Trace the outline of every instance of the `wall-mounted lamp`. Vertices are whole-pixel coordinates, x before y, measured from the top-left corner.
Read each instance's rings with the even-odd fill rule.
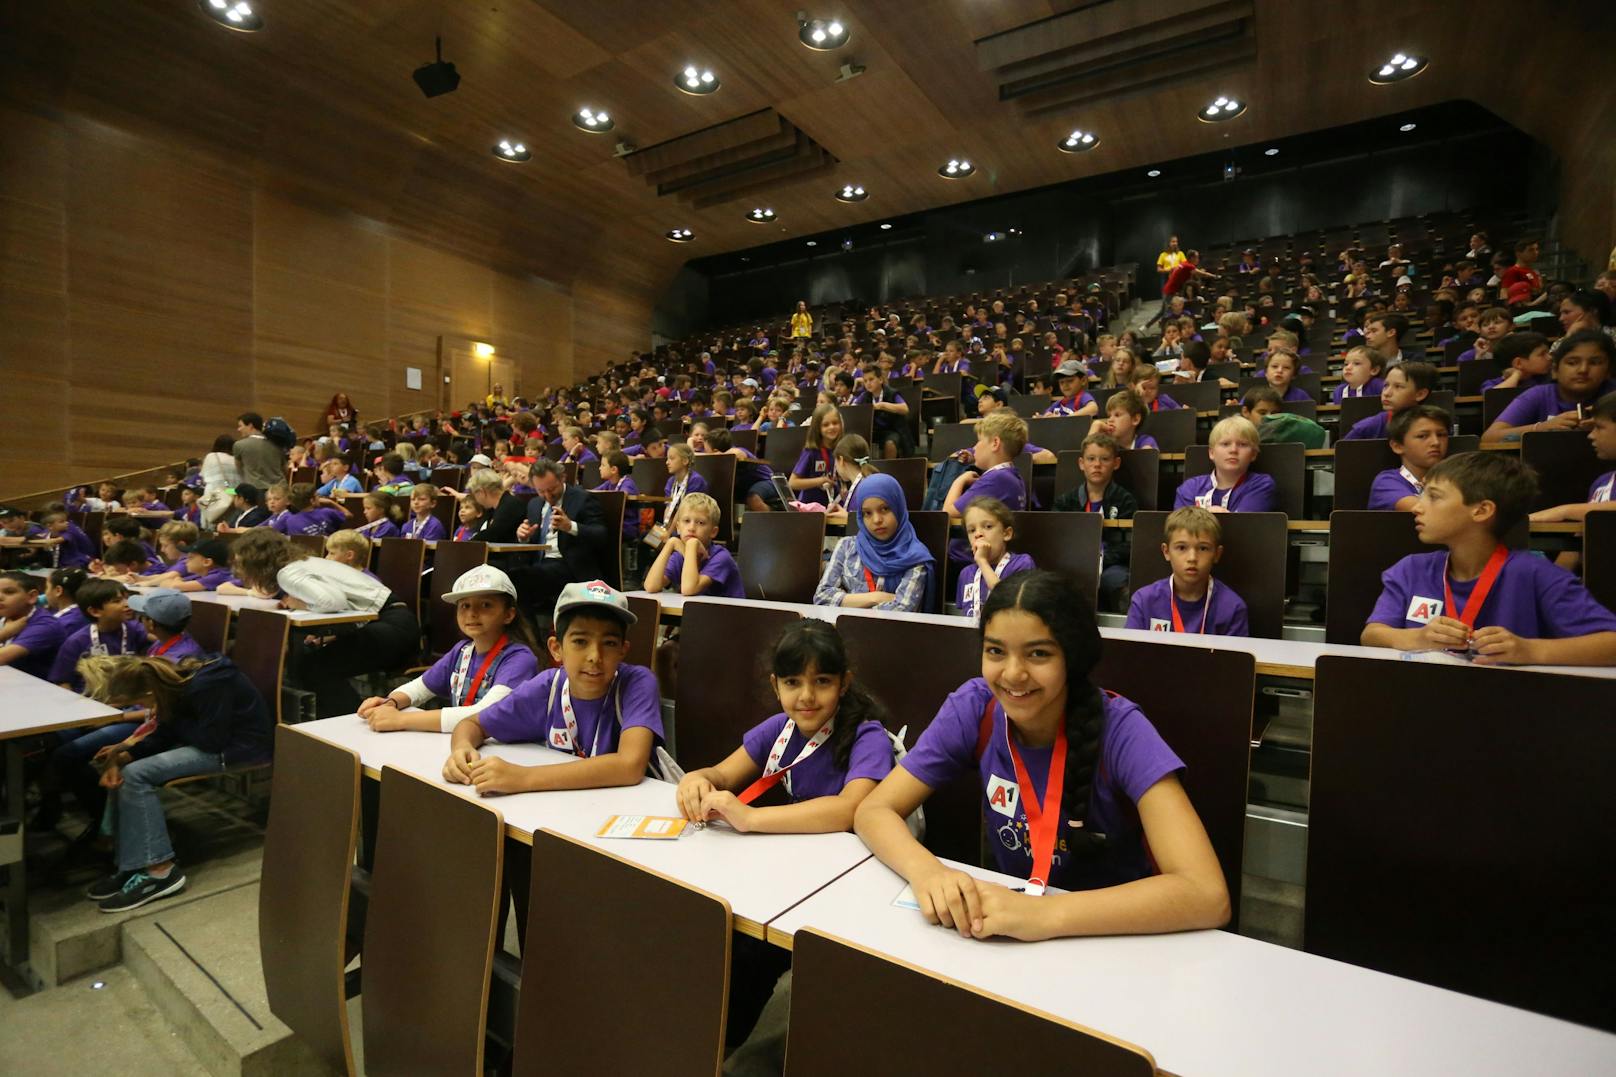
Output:
[[[494,355],[496,350],[493,345],[483,342],[473,342],[472,349],[475,356],[482,359],[489,359]]]

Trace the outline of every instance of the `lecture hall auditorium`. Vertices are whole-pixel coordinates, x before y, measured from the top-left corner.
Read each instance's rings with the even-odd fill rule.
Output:
[[[995,1072],[1310,1077],[1616,1073],[1616,725],[1616,14],[1607,2],[1290,4],[1276,0],[728,0],[703,3],[417,0],[55,0],[0,9],[0,606],[0,1074],[922,1076]]]

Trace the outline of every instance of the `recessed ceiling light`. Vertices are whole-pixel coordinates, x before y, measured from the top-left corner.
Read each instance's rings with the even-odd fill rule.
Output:
[[[813,247],[817,246],[817,241],[813,240],[806,241],[806,246]]]
[[[1094,149],[1099,143],[1098,137],[1091,132],[1087,132],[1080,129],[1074,129],[1069,135],[1059,141],[1057,145],[1062,152],[1069,153],[1080,153]]]
[[[531,159],[532,155],[530,150],[523,142],[510,139],[501,139],[492,149],[493,154],[498,158],[505,161],[515,163],[522,163]]]
[[[614,121],[606,111],[602,110],[597,111],[589,107],[583,107],[571,118],[574,125],[580,129],[590,133],[602,133],[612,130],[615,125]]]
[[[1269,156],[1270,157],[1279,155],[1280,150],[1276,147],[1270,147],[1264,151],[1265,156]]]
[[[245,32],[254,32],[262,29],[264,25],[263,21],[247,0],[198,0],[198,6],[202,11],[221,25],[233,30]]]
[[[889,222],[885,222],[879,225],[881,230],[889,230],[894,226]]]
[[[1152,169],[1146,172],[1148,178],[1156,178],[1162,175],[1161,169]]]
[[[845,24],[838,19],[800,19],[799,24],[799,41],[808,48],[817,51],[830,51],[847,44],[850,38]]]
[[[776,212],[771,208],[758,207],[753,209],[746,214],[746,220],[752,223],[768,223],[776,220]]]
[[[1247,103],[1241,100],[1220,95],[1211,103],[1196,114],[1202,122],[1221,122],[1229,120],[1243,114],[1247,107]]]
[[[835,196],[837,200],[850,203],[864,201],[868,196],[866,190],[860,185],[846,184],[836,192]]]
[[[1411,122],[1400,125],[1399,130],[1404,133],[1413,132],[1416,128],[1418,124]]]
[[[1414,77],[1425,69],[1428,64],[1428,59],[1403,52],[1398,52],[1368,75],[1369,82],[1378,85],[1384,85]]]
[[[694,237],[693,232],[687,228],[674,228],[665,233],[665,237],[670,241],[678,243],[684,243],[692,241]]]
[[[959,179],[967,177],[974,173],[975,169],[973,164],[968,159],[954,158],[938,168],[938,175],[948,179]]]
[[[712,70],[688,64],[682,71],[675,75],[674,83],[682,92],[693,95],[705,95],[716,91],[722,85]]]

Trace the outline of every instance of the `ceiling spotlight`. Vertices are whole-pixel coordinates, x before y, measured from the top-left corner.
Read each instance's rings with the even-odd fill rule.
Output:
[[[1418,124],[1411,122],[1400,125],[1399,130],[1404,133],[1413,132],[1416,128]]]
[[[1401,52],[1397,52],[1387,61],[1369,74],[1368,78],[1371,83],[1378,85],[1384,85],[1408,79],[1422,72],[1428,64],[1428,59]]]
[[[889,222],[885,222],[879,225],[881,230],[889,230],[894,226]]]
[[[1216,100],[1198,113],[1198,118],[1204,122],[1221,122],[1232,119],[1244,112],[1248,106],[1243,102],[1220,95]]]
[[[746,216],[746,220],[753,223],[768,223],[776,220],[776,212],[771,208],[760,208],[753,208]]]
[[[837,191],[835,196],[839,201],[851,203],[863,201],[869,196],[862,186],[847,184]]]
[[[944,165],[939,167],[938,174],[948,179],[957,179],[964,178],[974,173],[974,166],[966,159],[951,159]]]
[[[807,19],[804,13],[799,13],[798,19],[799,31],[799,41],[805,46],[816,51],[830,51],[846,45],[849,40],[849,34],[845,26],[838,20]]]
[[[813,247],[817,246],[817,241],[813,240],[806,241],[806,246]]]
[[[1150,178],[1156,178],[1161,176],[1162,174],[1161,170],[1157,169],[1151,169],[1145,174]]]
[[[693,240],[693,232],[687,228],[674,228],[665,233],[665,237],[670,241],[678,243],[686,243]]]
[[[1273,157],[1278,155],[1280,151],[1277,147],[1270,147],[1264,151],[1265,156]]]
[[[1084,152],[1094,149],[1099,143],[1098,137],[1092,133],[1075,128],[1071,133],[1058,143],[1058,148],[1064,153],[1077,153]]]
[[[264,25],[262,18],[253,9],[248,0],[198,0],[198,6],[202,11],[221,25],[233,30],[245,32],[254,32],[262,29]]]
[[[722,85],[711,69],[699,69],[693,65],[685,67],[674,79],[676,87],[687,94],[696,95],[705,95],[716,91]]]
[[[508,139],[503,139],[492,148],[493,154],[500,159],[510,162],[521,163],[530,160],[532,156],[530,149],[521,142]]]
[[[571,118],[574,125],[580,129],[590,133],[602,133],[612,130],[615,124],[606,111],[595,111],[588,107],[583,107]]]

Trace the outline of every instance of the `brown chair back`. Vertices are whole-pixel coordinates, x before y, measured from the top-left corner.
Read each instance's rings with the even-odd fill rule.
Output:
[[[284,612],[276,610],[244,608],[236,611],[236,633],[230,656],[233,661],[264,698],[277,723],[282,721],[282,686],[287,655],[291,620]]]
[[[863,437],[867,443],[873,443],[873,407],[868,404],[839,405],[838,409],[843,419],[845,434],[853,434]]]
[[[227,645],[232,608],[222,603],[197,601],[191,604],[192,614],[186,630],[204,651],[211,654],[224,654]]]
[[[1589,512],[1584,521],[1583,550],[1583,576],[1585,585],[1596,601],[1616,613],[1616,512],[1608,511]]]
[[[805,424],[792,427],[776,428],[769,431],[765,440],[765,459],[775,473],[789,476],[804,448],[808,431]],[[801,422],[806,424],[811,418],[811,412],[802,413]]]
[[[1289,519],[1303,519],[1305,491],[1305,447],[1299,443],[1265,443],[1251,468],[1252,472],[1271,475],[1275,485],[1276,512],[1284,513]],[[1207,445],[1197,444],[1186,448],[1184,475],[1185,480],[1208,474],[1212,468]]]
[[[1337,439],[1343,438],[1353,425],[1384,410],[1381,398],[1377,396],[1344,398],[1341,402],[1338,417]],[[1455,393],[1451,390],[1432,390],[1423,402],[1440,408],[1455,416]]]
[[[1172,410],[1184,410],[1194,413],[1217,412],[1220,408],[1223,392],[1219,384],[1213,380],[1193,383],[1181,383],[1165,382],[1160,385],[1160,395],[1164,395],[1182,406]],[[1147,429],[1154,416],[1162,413],[1156,411],[1147,420]]]
[[[1196,439],[1197,415],[1191,408],[1181,408],[1149,413],[1141,430],[1154,438],[1163,453],[1185,453]]]
[[[608,576],[606,582],[616,589],[621,590],[623,585],[622,554],[622,541],[624,518],[627,508],[627,495],[621,491],[591,491],[591,495],[600,501],[607,530],[607,539],[611,549],[616,550],[616,555],[607,559]]]
[[[938,510],[928,511],[910,511],[910,520],[917,537],[933,556],[930,585],[931,599],[928,607],[918,612],[941,613],[944,607],[947,575],[950,519],[948,513]]]
[[[1334,448],[1334,464],[1335,485],[1333,508],[1339,510],[1366,510],[1374,480],[1382,471],[1399,467],[1402,459],[1391,449],[1388,439],[1358,439],[1337,442]],[[1448,455],[1479,449],[1479,435],[1456,435],[1450,437]]]
[[[1090,416],[1064,416],[1039,419],[1029,423],[1029,440],[1041,448],[1057,453],[1070,450],[1080,450],[1084,440],[1091,431],[1095,418]]]
[[[963,449],[972,449],[977,441],[975,425],[963,423],[941,423],[931,429],[928,444],[928,458],[934,464]]]
[[[464,483],[467,473],[466,469],[458,467],[439,467],[432,470],[429,477],[430,485],[441,488],[446,487],[458,491],[464,489]]]
[[[744,449],[756,456],[758,452],[758,432],[755,428],[747,430],[731,430],[732,447]]]
[[[1231,900],[1230,930],[1237,930],[1239,917],[1251,740],[1255,697],[1255,657],[1240,651],[1159,645],[1135,640],[1107,639],[1092,681],[1136,703],[1187,768],[1179,776],[1218,856]],[[1216,647],[1217,639],[1208,639],[1209,646]]]
[[[633,461],[632,478],[638,493],[660,497],[664,492],[668,478],[668,472],[665,460],[641,456]]]
[[[1356,645],[1382,590],[1381,575],[1403,557],[1435,549],[1419,540],[1411,513],[1360,510],[1332,512],[1330,519],[1330,556],[1327,568],[1326,605],[1326,643]],[[1384,444],[1366,441],[1345,444]]]
[[[1495,387],[1483,391],[1482,430],[1484,431],[1496,421],[1502,413],[1515,398],[1525,391],[1525,386],[1503,388]]]
[[[75,514],[75,521],[91,540],[94,544],[97,550],[101,550],[101,542],[106,513],[99,511],[87,511],[80,514]]]
[[[1063,571],[1074,578],[1093,607],[1097,603],[1103,522],[1099,512],[1067,512],[1023,511],[1015,514],[1014,535],[1009,545],[1013,551],[1028,554],[1039,568]]]
[[[295,534],[288,536],[293,543],[315,557],[320,557],[324,555],[325,536],[317,535]]]
[[[721,510],[717,540],[733,548],[735,535],[734,526],[735,484],[737,458],[728,454],[697,454],[694,459],[693,471],[707,481],[709,495],[716,500]]]
[[[377,1074],[473,1074],[482,1072],[491,965],[499,921],[504,830],[501,814],[486,805],[389,766],[382,771],[376,845],[364,939],[362,1020],[365,1072]]]
[[[675,1077],[714,1077],[724,1060],[733,914],[724,900],[546,829],[534,834],[529,939],[542,939],[542,959],[525,961],[518,1005],[512,1073],[517,1077],[547,1077],[552,1074],[660,1074]],[[636,1015],[632,1034],[625,1034],[620,1021],[624,969],[677,970],[679,987]],[[555,1036],[556,984],[566,984],[569,1034]],[[567,930],[551,931],[549,910],[566,907]],[[575,901],[577,894],[592,894],[592,900]]]
[[[792,986],[785,1069],[785,1077],[843,1077],[854,1072],[912,1076],[937,1073],[993,1073],[1003,1069],[1006,1043],[1022,1058],[1058,1060],[1049,1070],[1094,1077],[1155,1077],[1153,1057],[1138,1047],[924,971],[810,928],[798,931],[793,939]],[[856,985],[860,998],[902,999],[906,1012],[925,1016],[920,1020],[897,1020],[880,1006],[848,1004],[849,985]]]
[[[928,460],[924,457],[917,456],[891,459],[872,459],[871,464],[880,472],[894,477],[898,482],[904,494],[907,505],[913,508],[923,504],[927,483]]]
[[[432,514],[443,526],[445,535],[451,538],[460,524],[458,517],[459,503],[457,499],[440,493],[437,500],[434,504]]]
[[[773,512],[749,512],[738,557],[739,566],[747,597],[775,601],[810,603],[821,574],[825,529],[825,514],[817,512]]]
[[[264,840],[258,911],[260,951],[269,1009],[335,1072],[354,1073],[344,982],[345,953],[351,868],[354,863],[359,814],[360,762],[356,753],[287,726],[277,727],[268,825]]]
[[[627,661],[655,670],[655,657],[660,616],[660,603],[654,598],[638,595],[626,595],[630,610],[636,616],[636,622],[628,631],[627,642],[628,646]],[[541,669],[550,664],[549,655],[540,656]]]
[[[844,639],[859,682],[888,708],[893,733],[904,731],[905,745],[912,748],[950,694],[981,670],[981,643],[976,626],[962,619],[956,626],[892,620],[878,615],[849,615],[838,618],[837,627]],[[927,847],[938,856],[970,863],[980,862],[982,815],[980,781],[974,771],[935,791],[925,804]],[[915,662],[916,655],[925,655],[925,661]]]
[[[743,734],[761,719],[778,711],[778,702],[768,683],[764,662],[781,630],[799,618],[795,611],[695,600],[683,605],[675,712],[677,760],[687,769],[708,766],[729,756],[741,742]]]
[[[1304,946],[1309,952],[1604,1029],[1616,1029],[1616,980],[1610,973],[1616,929],[1616,834],[1608,823],[1616,812],[1616,784],[1609,781],[1609,761],[1616,753],[1616,726],[1609,721],[1609,681],[1570,675],[1328,656],[1316,662]]]
[[[1521,440],[1521,461],[1536,470],[1538,478],[1538,495],[1532,506],[1533,510],[1587,501],[1590,487],[1610,466],[1597,457],[1585,430],[1527,432]]]
[[[1285,517],[1279,513],[1236,513],[1219,514],[1224,552],[1213,573],[1215,580],[1233,589],[1247,605],[1249,630],[1252,637],[1282,639],[1286,573],[1275,568],[1287,564],[1288,539]],[[1130,585],[1135,590],[1170,575],[1170,567],[1161,554],[1164,525],[1169,512],[1140,512],[1135,516],[1130,561]]]
[[[1158,507],[1160,464],[1160,451],[1153,449],[1135,449],[1124,451],[1114,480],[1135,496],[1138,510],[1152,510]],[[1067,450],[1058,454],[1054,490],[1055,497],[1081,489],[1086,480],[1081,469],[1081,450]]]
[[[441,542],[435,547],[433,570],[429,575],[427,588],[428,644],[429,657],[434,658],[446,653],[462,638],[456,619],[448,603],[442,601],[442,595],[451,590],[456,579],[470,569],[487,563],[487,544],[483,542]]]
[[[425,544],[421,539],[385,538],[380,541],[376,556],[375,573],[382,583],[404,600],[414,615],[419,618],[421,614],[422,575],[425,561]]]

